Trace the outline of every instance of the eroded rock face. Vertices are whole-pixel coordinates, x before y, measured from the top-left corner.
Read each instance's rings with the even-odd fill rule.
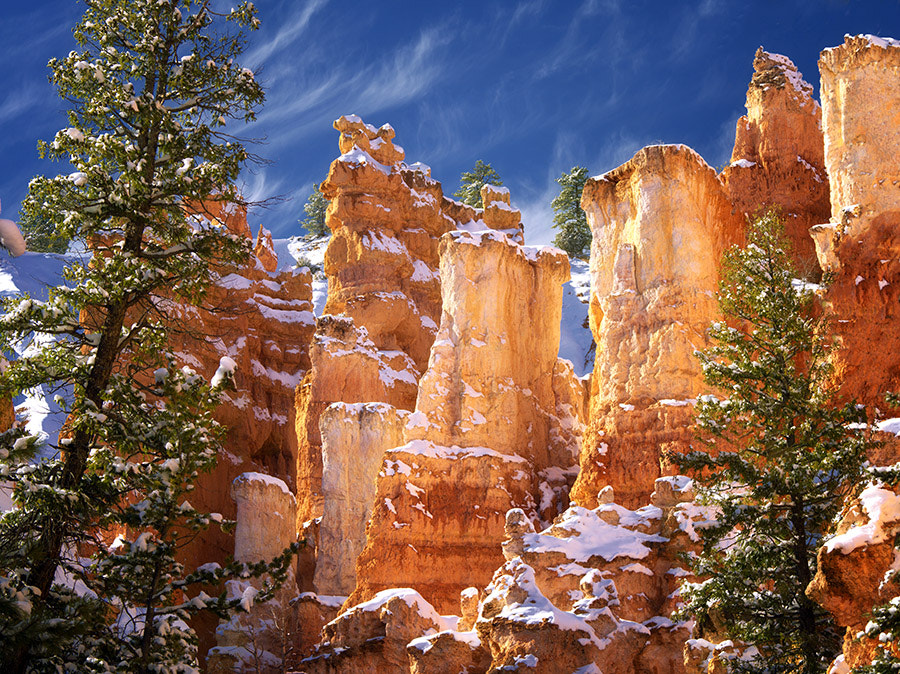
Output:
[[[339,145],[342,155],[332,163],[328,176],[322,185],[322,192],[330,201],[325,221],[332,234],[325,258],[325,271],[329,279],[329,294],[324,313],[348,315],[357,326],[365,327],[378,350],[401,350],[412,358],[420,373],[424,370],[440,314],[440,286],[437,273],[438,259],[437,243],[443,233],[453,228],[453,222],[441,212],[442,189],[426,167],[405,165],[403,149],[393,143],[394,131],[388,124],[376,129],[355,117],[340,117],[334,124],[340,135]]]
[[[384,589],[400,585],[414,587],[441,612],[456,611],[460,591],[473,584],[485,585],[501,562],[505,512],[519,506],[537,520],[540,505],[555,515],[577,460],[580,428],[578,390],[572,370],[557,362],[562,284],[569,276],[565,255],[555,249],[534,249],[521,246],[503,232],[485,229],[475,232],[458,231],[445,235],[441,242],[442,318],[427,369],[420,382],[416,408],[406,426],[406,444],[386,452],[364,550],[357,563],[358,586],[347,605],[362,601]],[[517,300],[524,291],[530,301]]]
[[[197,508],[232,518],[236,515],[229,487],[237,476],[250,470],[269,474],[292,486],[296,484],[297,441],[294,429],[294,390],[310,366],[308,350],[315,324],[312,303],[311,275],[305,270],[268,271],[255,254],[241,267],[220,267],[201,308],[177,303],[167,306],[167,311],[177,317],[180,329],[170,332],[170,344],[177,359],[209,379],[215,372],[223,355],[235,360],[234,389],[225,393],[215,412],[216,420],[227,429],[224,448],[214,472],[200,476],[191,500]],[[221,562],[234,551],[233,537],[211,527],[187,547],[184,560],[190,566],[213,561]],[[232,231],[251,238],[243,208],[209,202],[192,209],[199,214],[216,219]]]
[[[883,392],[896,389],[900,383],[900,332],[897,328],[897,312],[900,287],[900,171],[896,159],[900,146],[897,122],[900,111],[900,42],[866,36],[847,37],[842,45],[822,52],[819,63],[822,81],[821,91],[825,140],[825,160],[831,184],[831,222],[813,229],[821,265],[835,275],[825,298],[835,314],[835,329],[842,346],[836,362],[842,395],[884,409]]]
[[[365,529],[375,497],[376,478],[381,468],[385,451],[403,444],[403,428],[410,413],[383,403],[333,403],[323,412],[319,421],[323,453],[323,515],[318,535],[314,587],[318,594],[348,596],[356,586],[355,562],[365,542]]]
[[[592,230],[590,324],[598,348],[591,384],[589,419],[581,461],[581,472],[571,494],[574,502],[591,507],[597,504],[597,494],[604,485],[612,485],[621,503],[630,507],[646,501],[661,470],[659,461],[665,451],[684,451],[693,440],[691,403],[703,390],[699,363],[693,353],[706,345],[706,330],[718,314],[715,294],[719,278],[719,263],[724,249],[743,238],[743,215],[734,212],[716,173],[691,149],[683,145],[645,147],[629,162],[606,174],[588,181],[581,200]]]
[[[767,52],[760,47],[754,58],[754,72],[748,89],[746,102],[747,114],[738,120],[734,147],[730,165],[723,170],[722,178],[728,196],[741,213],[751,216],[759,209],[770,206],[780,208],[785,220],[785,232],[791,242],[798,269],[807,274],[818,274],[814,243],[809,234],[809,227],[825,222],[830,214],[829,184],[825,169],[821,109],[813,97],[813,89],[787,57]]]
[[[236,477],[232,485],[231,495],[237,506],[234,558],[238,562],[253,563],[272,560],[296,540],[295,522],[296,518],[296,499],[282,480],[261,473],[249,472]]]
[[[817,573],[806,594],[832,613],[838,625],[846,628],[842,660],[847,669],[871,664],[874,655],[878,652],[877,643],[870,639],[857,637],[871,617],[873,607],[884,604],[900,593],[900,586],[888,578],[888,572],[895,564],[894,538],[900,531],[900,497],[890,490],[872,484],[861,493],[859,502],[849,509],[839,525],[837,535],[825,543],[818,553]]]
[[[391,405],[401,409],[412,409],[415,403],[417,371],[411,358],[402,351],[382,351],[372,342],[365,327],[357,327],[350,317],[323,315],[317,321],[317,328],[310,347],[310,356],[313,366],[296,390],[296,433],[299,445],[297,469],[298,523],[322,516],[324,505],[322,490],[322,444],[319,421],[322,412],[334,402],[356,403],[389,400]]]

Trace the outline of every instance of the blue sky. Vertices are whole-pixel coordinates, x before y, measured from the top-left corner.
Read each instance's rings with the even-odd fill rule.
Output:
[[[757,46],[789,56],[818,92],[817,58],[821,49],[841,43],[844,33],[869,33],[900,38],[900,3],[896,0],[703,1],[695,2],[636,0],[422,1],[257,0],[262,29],[254,33],[244,63],[258,71],[268,98],[257,123],[244,135],[268,139],[254,150],[271,163],[245,173],[245,194],[257,199],[281,197],[283,201],[251,213],[251,227],[264,223],[278,238],[303,233],[297,223],[307,196],[338,154],[333,119],[353,112],[376,126],[390,122],[410,162],[426,162],[449,195],[457,188],[459,174],[481,159],[491,163],[511,190],[514,205],[523,210],[528,242],[545,244],[552,238],[550,206],[560,172],[580,163],[597,175],[622,163],[644,144],[688,143],[716,167],[728,162]],[[70,32],[82,10],[80,3],[69,0],[42,0],[28,3],[4,0],[0,36],[0,195],[5,217],[15,217],[32,175],[68,172],[65,166],[37,159],[36,142],[65,125],[64,106],[47,81],[46,61],[75,47]]]

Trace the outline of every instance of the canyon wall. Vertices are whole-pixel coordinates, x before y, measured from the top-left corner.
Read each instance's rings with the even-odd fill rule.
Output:
[[[562,284],[568,277],[568,262],[561,250],[524,247],[499,230],[455,231],[443,236],[440,247],[443,314],[426,372],[420,381],[416,407],[405,427],[406,444],[388,451],[378,477],[377,492],[364,550],[357,564],[358,585],[347,605],[367,600],[387,587],[411,586],[442,613],[456,611],[461,590],[474,582],[486,584],[500,562],[505,512],[511,508],[521,507],[536,521],[543,510],[552,518],[559,510],[569,486],[565,477],[575,473],[579,441],[579,389],[570,365],[558,362]]]
[[[320,189],[329,201],[325,222],[332,233],[325,256],[325,272],[328,279],[328,297],[312,347],[312,368],[296,391],[297,431],[300,446],[297,473],[299,523],[322,515],[322,447],[318,421],[324,409],[333,402],[385,402],[399,409],[412,410],[416,397],[416,384],[425,366],[441,313],[437,242],[441,234],[455,227],[453,220],[441,212],[443,197],[440,183],[431,178],[428,166],[404,164],[404,149],[393,143],[394,131],[388,124],[376,129],[351,114],[335,121],[341,154],[333,163]],[[336,329],[336,320],[344,327]]]
[[[198,509],[221,513],[231,519],[236,513],[229,486],[238,475],[251,470],[269,474],[294,485],[298,442],[294,430],[294,389],[310,366],[308,350],[315,324],[310,273],[297,269],[277,272],[277,257],[269,244],[271,256],[266,268],[254,252],[241,267],[225,266],[215,269],[215,280],[201,306],[175,305],[169,308],[179,319],[179,328],[171,332],[170,345],[179,362],[210,378],[219,366],[220,357],[227,356],[235,360],[234,390],[226,392],[215,412],[216,420],[227,429],[224,450],[213,473],[201,475],[191,500]],[[233,550],[233,537],[212,527],[188,548],[188,564],[223,561]],[[210,201],[193,208],[198,217],[209,218],[252,240],[244,208]],[[262,228],[255,250],[263,252],[267,233]]]

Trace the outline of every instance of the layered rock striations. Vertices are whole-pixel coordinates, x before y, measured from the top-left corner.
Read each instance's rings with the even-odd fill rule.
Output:
[[[884,408],[883,393],[900,386],[900,332],[897,328],[897,314],[900,291],[900,172],[896,158],[900,149],[900,134],[896,131],[900,112],[900,42],[868,36],[847,37],[842,45],[822,52],[819,63],[822,80],[821,91],[825,140],[825,161],[831,185],[831,221],[813,229],[821,266],[833,275],[826,297],[834,316],[834,326],[841,345],[836,361],[844,397]]]
[[[749,85],[746,102],[747,114],[738,119],[731,162],[722,172],[721,176],[728,196],[740,213],[750,217],[760,208],[777,207],[784,216],[786,234],[791,243],[797,267],[805,275],[818,275],[814,244],[809,234],[809,227],[826,221],[830,214],[829,183],[825,170],[821,109],[813,97],[813,90],[787,56],[766,52],[760,46],[754,58],[754,72]]]
[[[417,373],[411,359],[401,351],[381,352],[371,340],[365,328],[356,326],[350,317],[326,315],[318,317],[316,330],[310,348],[311,369],[296,390],[296,433],[299,445],[297,467],[298,524],[322,515],[324,506],[322,490],[323,468],[320,417],[327,407],[336,402],[356,403],[389,401],[392,407],[411,409],[415,402]]]
[[[571,367],[557,361],[562,284],[568,277],[568,263],[562,251],[523,247],[503,232],[488,229],[474,232],[458,231],[446,234],[441,241],[442,319],[426,372],[420,381],[416,408],[406,426],[406,444],[388,451],[378,480],[376,501],[367,530],[366,546],[357,564],[358,586],[347,605],[367,599],[387,587],[412,586],[441,612],[456,611],[460,590],[474,583],[486,584],[500,562],[505,512],[520,506],[535,520],[543,509],[551,518],[565,503],[565,492],[576,469],[580,426],[578,388]]]
[[[718,314],[716,296],[722,252],[743,238],[743,215],[734,212],[720,180],[702,158],[685,145],[646,147],[617,169],[588,181],[581,200],[592,230],[590,324],[597,344],[595,366],[591,381],[589,417],[581,459],[581,472],[571,494],[575,503],[594,508],[599,489],[611,484],[622,504],[631,508],[647,500],[661,471],[660,463],[666,451],[684,451],[692,444],[692,402],[703,390],[700,366],[693,352],[706,345],[706,330]]]

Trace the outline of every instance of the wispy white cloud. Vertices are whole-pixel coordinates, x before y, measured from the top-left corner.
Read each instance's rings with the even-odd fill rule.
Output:
[[[31,81],[26,81],[16,90],[9,92],[4,92],[5,96],[0,101],[0,124],[5,124],[45,103],[49,97],[48,87],[38,85]]]
[[[270,37],[263,35],[264,43],[248,51],[245,55],[245,60],[248,66],[255,69],[264,64],[273,57],[283,53],[287,48],[292,47],[308,28],[315,13],[327,4],[329,0],[307,0],[298,4],[291,15],[282,21],[274,35]]]
[[[435,29],[425,29],[413,41],[397,48],[377,61],[364,65],[354,60],[333,63],[327,72],[293,79],[282,77],[270,93],[268,102],[255,127],[263,132],[271,144],[288,145],[297,143],[310,134],[328,127],[335,118],[342,114],[358,114],[364,117],[413,100],[422,95],[439,81],[444,65],[439,51],[450,42],[450,36]]]

